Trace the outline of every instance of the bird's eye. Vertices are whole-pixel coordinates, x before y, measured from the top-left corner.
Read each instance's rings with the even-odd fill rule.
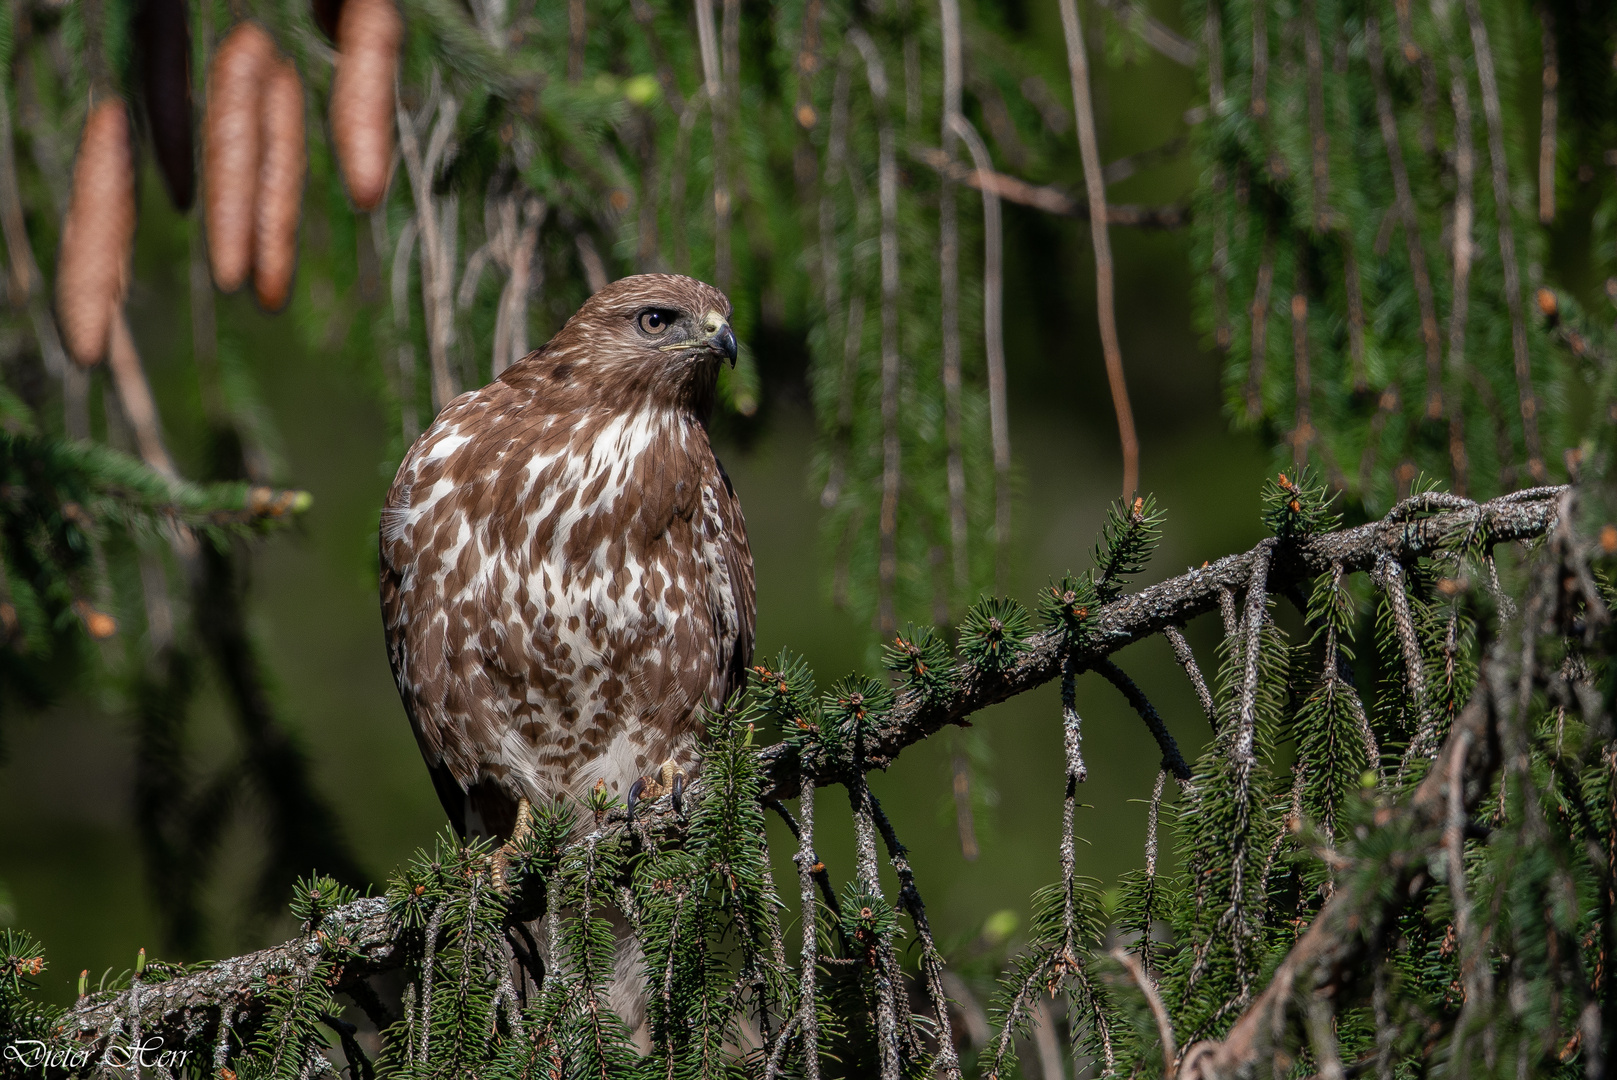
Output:
[[[642,313],[639,317],[639,326],[642,331],[651,336],[658,336],[665,332],[673,321],[668,312],[651,310]]]

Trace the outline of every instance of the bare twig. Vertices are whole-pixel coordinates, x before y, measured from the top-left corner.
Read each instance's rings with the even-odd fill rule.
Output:
[[[868,798],[874,821],[882,835],[894,870],[899,882],[899,899],[911,917],[921,949],[920,967],[933,1002],[937,1028],[935,1033],[937,1049],[933,1059],[933,1067],[937,1075],[958,1080],[960,1072],[948,1010],[948,1001],[942,980],[945,961],[935,943],[925,909],[905,849],[878,801],[873,795]]]
[[[1190,769],[1156,708],[1134,682],[1109,659],[1101,659],[1090,666],[1115,686],[1125,697],[1147,726],[1162,753],[1162,769],[1172,772],[1181,783],[1190,779]]]
[[[799,994],[804,1061],[804,1074],[807,1080],[819,1080],[819,1050],[818,1015],[815,991],[818,961],[818,921],[815,894],[816,869],[819,865],[814,846],[814,784],[802,784],[799,809],[801,823],[799,851],[794,858],[798,865],[800,906],[803,937]]]
[[[1274,239],[1272,231],[1266,226],[1265,237],[1250,308],[1250,356],[1246,394],[1246,416],[1249,421],[1256,421],[1263,414],[1263,385],[1267,353],[1267,334],[1274,269]]]
[[[456,201],[452,195],[436,201],[432,190],[439,168],[449,151],[459,107],[455,98],[440,91],[432,95],[422,113],[421,125],[437,113],[426,147],[421,146],[416,123],[400,101],[396,108],[399,144],[416,209],[415,221],[420,235],[422,294],[431,369],[434,412],[442,409],[459,391],[450,363],[449,351],[453,343],[454,329],[452,301],[457,230]]]
[[[1419,308],[1421,331],[1427,359],[1427,381],[1426,416],[1436,419],[1443,411],[1442,378],[1442,358],[1434,297],[1419,228],[1418,218],[1391,98],[1387,85],[1378,20],[1371,18],[1365,21],[1366,51],[1373,82],[1380,128],[1391,171],[1395,195],[1395,204],[1406,240],[1406,247]]]
[[[1080,149],[1088,198],[1097,277],[1097,313],[1110,390],[1117,422],[1123,466],[1122,496],[1131,499],[1139,485],[1139,447],[1125,379],[1115,317],[1113,270],[1107,224],[1106,200],[1090,93],[1086,48],[1075,0],[1060,0],[1059,4],[1065,36]]]
[[[942,353],[942,379],[944,384],[946,461],[949,529],[955,592],[958,597],[968,594],[970,587],[965,467],[961,439],[961,345],[959,325],[960,258],[956,182],[944,172],[939,205],[939,251],[941,275]],[[953,158],[956,140],[967,127],[962,112],[963,65],[961,39],[961,20],[958,0],[939,0],[943,60],[941,153]],[[979,139],[975,145],[968,141],[979,171],[990,166],[985,154],[978,156]],[[996,230],[987,224],[991,195],[984,193],[985,234],[992,237]],[[997,218],[997,200],[993,209]]]
[[[995,475],[996,590],[1002,592],[1006,589],[1011,517],[1010,471],[1011,463],[1003,326],[1003,231],[998,195],[986,186],[982,191],[984,223],[984,261],[983,276],[984,342],[988,381],[991,437]],[[968,148],[980,175],[990,169],[991,161],[986,146],[965,118],[957,115],[954,119],[956,129]]]
[[[1139,0],[1098,0],[1099,4],[1125,27],[1138,32],[1142,40],[1151,48],[1166,58],[1184,66],[1194,68],[1200,60],[1200,52],[1195,43],[1179,34],[1155,18]]]
[[[863,30],[854,27],[848,36],[863,57],[870,89],[878,113],[879,139],[878,185],[881,216],[880,250],[881,256],[882,317],[881,410],[883,430],[883,476],[879,528],[879,623],[883,635],[896,630],[897,546],[897,523],[901,476],[901,441],[898,425],[899,384],[901,372],[898,333],[900,275],[897,227],[897,172],[894,134],[887,107],[888,87],[885,68],[875,44]]]
[[[121,409],[133,429],[140,456],[153,470],[171,479],[179,477],[163,440],[159,415],[124,313],[120,310],[114,319],[109,343],[108,362]]]
[[[1469,458],[1466,450],[1463,397],[1466,375],[1465,341],[1468,312],[1470,273],[1473,254],[1472,232],[1474,219],[1473,191],[1475,166],[1467,74],[1460,58],[1450,54],[1451,98],[1454,115],[1455,143],[1455,194],[1453,218],[1452,282],[1448,349],[1450,452],[1454,492],[1463,496],[1469,492]]]
[[[877,943],[874,975],[876,986],[876,1030],[882,1080],[898,1080],[901,1069],[900,1043],[909,1026],[909,1009],[903,1007],[902,1030],[900,995],[902,974],[897,962],[890,934]],[[864,888],[873,895],[881,895],[881,888],[876,857],[873,799],[862,776],[847,785],[854,821],[856,874]]]
[[[991,191],[1003,200],[1057,215],[1092,221],[1092,208],[1060,187],[1051,185],[1035,185],[1009,174],[973,168],[958,161],[939,148],[915,145],[908,148],[909,155],[947,179],[984,191]],[[1173,229],[1183,227],[1190,219],[1189,209],[1182,206],[1149,206],[1107,203],[1105,212],[1108,225],[1155,229]]]
[[[410,311],[408,299],[409,267],[418,232],[417,219],[413,217],[406,222],[394,247],[391,263],[390,290],[395,335],[397,339],[398,394],[400,406],[402,433],[406,445],[413,443],[420,430],[415,397],[416,366],[413,345],[410,338]],[[373,228],[380,231],[379,241],[385,241],[385,220],[383,215],[374,212],[371,216]]]
[[[1482,96],[1492,171],[1492,181],[1498,224],[1499,248],[1503,271],[1505,297],[1512,325],[1512,346],[1529,475],[1537,483],[1543,483],[1547,473],[1540,446],[1537,417],[1537,401],[1532,381],[1521,292],[1520,269],[1517,261],[1501,99],[1487,29],[1478,0],[1465,0]]]
[[[1198,666],[1193,652],[1180,627],[1171,625],[1163,629],[1163,635],[1170,643],[1177,659],[1189,679],[1212,729],[1216,733],[1218,726],[1216,707],[1206,682]]]
[[[1267,80],[1269,56],[1267,25],[1268,21],[1268,0],[1253,0],[1251,7],[1252,57],[1251,66],[1251,85],[1249,99],[1249,108],[1252,116],[1260,119],[1266,116],[1268,111],[1267,92]]]
[[[1548,225],[1553,222],[1556,214],[1556,175],[1558,103],[1557,93],[1559,77],[1554,17],[1546,3],[1537,5],[1542,34],[1542,91],[1540,141],[1538,172],[1539,202],[1538,211],[1540,223]]]
[[[1177,1048],[1170,1019],[1154,980],[1143,968],[1139,959],[1122,948],[1114,948],[1111,954],[1123,967],[1134,981],[1145,998],[1158,1029],[1162,1049],[1164,1069],[1172,1069],[1177,1055]]]

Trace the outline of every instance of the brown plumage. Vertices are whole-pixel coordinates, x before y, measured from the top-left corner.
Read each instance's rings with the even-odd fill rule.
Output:
[[[692,771],[706,707],[716,707],[743,684],[752,649],[755,601],[752,563],[739,503],[709,444],[706,428],[720,359],[735,360],[727,299],[714,288],[683,276],[645,275],[613,282],[590,299],[548,344],[510,367],[492,384],[454,399],[408,452],[387,498],[381,525],[381,599],[390,660],[407,712],[447,813],[461,833],[509,836],[519,797],[534,801],[585,795],[599,779],[618,796],[668,761]]]

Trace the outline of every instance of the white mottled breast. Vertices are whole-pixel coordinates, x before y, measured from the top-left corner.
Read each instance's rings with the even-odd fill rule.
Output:
[[[703,707],[720,705],[751,653],[752,567],[741,516],[700,424],[679,411],[648,409],[607,416],[588,413],[525,415],[511,388],[498,383],[454,401],[409,453],[389,494],[382,521],[383,605],[395,675],[429,766],[440,767],[465,791],[486,783],[533,800],[584,794],[600,779],[617,795],[670,758],[693,765]],[[465,825],[480,832],[474,804]]]

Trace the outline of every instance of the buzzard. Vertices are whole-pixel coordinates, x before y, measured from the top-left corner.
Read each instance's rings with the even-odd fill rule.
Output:
[[[380,530],[381,602],[391,669],[438,794],[457,832],[506,839],[514,829],[522,803],[583,795],[599,782],[630,800],[661,791],[694,767],[704,708],[716,707],[743,684],[754,641],[755,597],[753,567],[739,502],[706,434],[720,362],[737,358],[728,299],[708,284],[677,275],[649,274],[618,280],[593,295],[546,345],[509,367],[495,382],[453,399],[407,453],[386,499]]]

